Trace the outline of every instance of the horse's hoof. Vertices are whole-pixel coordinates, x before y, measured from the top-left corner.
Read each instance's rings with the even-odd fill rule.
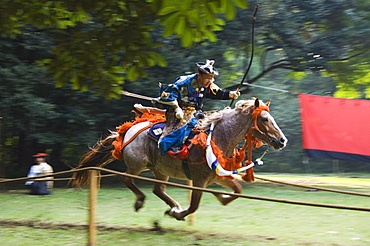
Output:
[[[137,212],[143,207],[144,203],[143,201],[137,201],[136,200],[135,204],[134,208],[135,206],[135,211]]]
[[[166,211],[165,211],[164,215],[169,215],[167,216],[173,217],[170,215],[170,211],[172,210],[168,210]]]
[[[185,221],[185,218],[183,217],[178,217],[179,213],[173,210],[175,209],[173,208],[168,210],[165,212],[165,215],[167,215],[176,219],[180,221]]]

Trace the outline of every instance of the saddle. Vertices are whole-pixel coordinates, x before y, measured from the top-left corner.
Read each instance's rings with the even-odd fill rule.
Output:
[[[160,122],[150,127],[148,133],[150,138],[154,140],[154,141],[158,141],[161,136],[163,132],[164,127],[166,126],[166,122]]]
[[[162,156],[167,153],[171,158],[175,159],[179,159],[183,160],[187,158],[189,154],[189,150],[188,146],[190,145],[189,139],[193,138],[195,134],[191,133],[192,127],[194,122],[190,123],[190,129],[188,124],[183,127],[164,137],[162,139],[159,145],[161,152]],[[166,125],[166,122],[160,122],[150,127],[148,133],[151,139],[158,142],[161,136]]]
[[[166,114],[166,121],[157,123],[150,127],[148,132],[151,139],[157,142],[159,142],[158,146],[159,146],[161,155],[169,154],[172,158],[177,159],[186,159],[189,154],[188,146],[191,144],[188,140],[191,134],[192,130],[197,123],[197,118],[192,118],[194,113],[194,108],[188,107],[184,107],[184,117],[183,121],[180,121],[174,117],[174,109],[175,108],[171,107],[166,110],[164,110],[152,107],[145,107],[140,104],[135,104],[134,108],[143,113],[153,113],[162,115]],[[170,128],[165,126],[170,124],[171,128]],[[172,129],[171,131],[168,129]],[[188,122],[185,124],[183,123]]]

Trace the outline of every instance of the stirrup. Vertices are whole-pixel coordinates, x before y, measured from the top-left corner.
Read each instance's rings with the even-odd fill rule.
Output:
[[[186,159],[189,155],[189,150],[187,145],[183,145],[181,149],[179,151],[175,152],[171,150],[167,151],[167,152],[171,158],[176,159],[182,159],[180,160]]]

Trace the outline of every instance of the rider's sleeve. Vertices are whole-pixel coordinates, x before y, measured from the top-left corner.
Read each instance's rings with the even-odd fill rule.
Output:
[[[205,95],[206,98],[215,99],[227,100],[230,99],[229,94],[230,91],[228,90],[223,90],[219,88],[216,84],[212,83],[210,83],[212,84],[208,87],[207,92]]]
[[[186,89],[190,84],[194,78],[195,75],[191,75],[187,76],[181,76],[177,78],[173,84],[170,84],[163,89],[160,93],[160,100],[166,102],[174,101],[179,98],[182,98],[184,95],[184,93],[187,94],[188,89]]]
[[[170,84],[164,88],[165,89],[160,92],[160,100],[166,102],[174,101],[178,98],[180,97],[180,89],[177,85],[173,84]]]

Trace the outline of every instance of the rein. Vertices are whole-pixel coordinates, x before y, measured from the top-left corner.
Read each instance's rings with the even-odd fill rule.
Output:
[[[259,147],[259,142],[252,132],[254,130],[256,130],[264,134],[258,127],[257,123],[257,119],[261,112],[265,110],[265,111],[270,112],[269,107],[267,106],[261,105],[254,109],[252,113],[252,118],[253,124],[254,126],[249,128],[247,134],[245,138],[245,143],[243,147],[242,148],[243,152],[246,148],[248,148],[246,165],[251,165],[249,164],[253,163],[252,158],[252,149]],[[246,174],[243,178],[244,181],[250,182],[254,181],[254,175],[253,168],[249,168],[251,169],[247,169]],[[257,158],[257,161],[261,161],[262,157],[268,152],[268,148],[258,160]]]
[[[252,119],[254,126],[255,127],[250,127],[246,136],[248,149],[248,160],[247,160],[250,164],[252,161],[252,146],[252,142],[254,143],[259,140],[252,139],[253,136],[255,138],[252,132],[254,130],[261,132],[263,135],[264,133],[258,128],[257,121],[259,114],[263,111],[271,112],[270,111],[268,106],[261,105],[255,109],[254,110],[252,113]]]
[[[269,112],[268,106],[260,105],[253,110],[252,114],[252,122],[253,126],[250,127],[245,137],[245,142],[242,148],[237,153],[243,153],[243,155],[234,153],[233,157],[227,159],[232,160],[232,159],[240,164],[243,160],[245,155],[244,153],[247,147],[248,149],[248,159],[245,165],[234,170],[233,169],[229,170],[223,169],[227,167],[226,166],[225,159],[222,154],[214,154],[212,149],[211,142],[212,134],[214,127],[214,123],[211,124],[207,137],[205,146],[206,158],[208,166],[219,176],[230,176],[241,172],[246,171],[246,174],[241,178],[247,182],[254,182],[254,176],[253,167],[255,164],[262,165],[263,163],[261,160],[263,156],[267,153],[268,148],[263,155],[254,162],[252,160],[252,150],[261,146],[263,144],[253,135],[252,131],[256,130],[264,134],[264,133],[259,130],[257,123],[257,119],[260,113],[265,110],[265,111]],[[219,153],[217,146],[216,146],[216,152],[214,153]],[[198,142],[192,142],[195,144],[201,144]],[[220,158],[218,161],[218,156]]]

